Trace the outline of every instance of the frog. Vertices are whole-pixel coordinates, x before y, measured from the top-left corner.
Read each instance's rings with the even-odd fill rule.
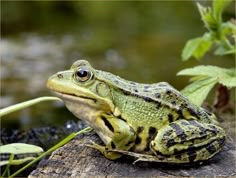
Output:
[[[160,82],[151,84],[139,83],[127,80],[120,77],[109,72],[95,69],[87,60],[81,59],[73,63],[69,70],[62,71],[58,72],[50,77],[47,82],[47,87],[58,97],[64,101],[65,105],[75,116],[83,121],[94,130],[101,139],[104,144],[103,145],[92,142],[87,145],[98,150],[107,158],[111,160],[115,160],[125,155],[130,155],[135,157],[139,160],[178,164],[202,162],[210,159],[222,150],[226,139],[226,133],[217,120],[216,115],[201,107],[196,105],[179,91],[166,82]]]

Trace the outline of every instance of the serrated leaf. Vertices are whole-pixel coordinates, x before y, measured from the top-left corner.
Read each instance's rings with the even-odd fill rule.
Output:
[[[177,75],[188,75],[193,76],[197,75],[200,76],[198,75],[207,76],[213,76],[211,77],[217,76],[228,75],[228,72],[231,76],[233,69],[226,69],[215,66],[207,65],[201,65],[199,66],[198,66],[191,68],[184,69],[177,73]]]
[[[24,163],[35,159],[35,157],[25,157],[25,158],[14,160],[8,161],[10,160],[1,160],[0,162],[0,166],[3,166],[8,164],[13,165],[19,165]]]
[[[229,88],[236,87],[236,77],[225,77],[224,80],[221,80],[218,82],[225,86]]]
[[[0,154],[4,154],[5,153],[17,155],[18,154],[36,153],[40,153],[44,151],[43,150],[41,147],[29,144],[21,143],[13,143],[9,144],[0,146]]]
[[[187,60],[192,56],[193,56],[198,59],[200,58],[208,51],[212,44],[212,40],[211,42],[209,35],[208,36],[207,34],[202,37],[195,38],[191,40],[188,41],[185,46],[182,53],[182,58],[185,62]]]
[[[192,83],[183,89],[181,92],[182,93],[188,97],[190,101],[197,105],[197,106],[201,106],[203,102],[206,98],[211,89],[212,89],[217,82],[216,76],[215,78],[205,78],[201,80],[198,80]]]
[[[216,77],[218,82],[230,88],[231,87],[236,87],[236,69],[234,68],[230,69],[226,69],[215,66],[211,66],[207,65],[208,66],[197,66],[193,68],[191,68],[185,69],[177,73],[177,75],[182,75],[195,76],[204,76],[210,78],[214,78]]]
[[[213,11],[215,18],[216,20],[217,18],[218,23],[221,23],[221,16],[224,8],[231,3],[231,0],[214,0],[213,3]]]

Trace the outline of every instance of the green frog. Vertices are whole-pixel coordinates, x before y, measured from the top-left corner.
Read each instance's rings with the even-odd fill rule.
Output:
[[[189,163],[200,162],[211,158],[222,149],[225,142],[225,132],[219,125],[214,114],[209,112],[203,108],[197,106],[190,102],[188,98],[182,94],[166,82],[162,82],[151,84],[143,84],[129,81],[111,73],[94,69],[87,60],[78,60],[73,64],[69,70],[59,72],[49,78],[47,82],[47,87],[52,90],[55,95],[63,100],[66,106],[75,116],[84,121],[95,130],[103,142],[105,146],[91,143],[90,146],[100,151],[103,155],[109,159],[114,160],[119,158],[125,154],[137,157],[139,160],[152,161],[171,163]]]

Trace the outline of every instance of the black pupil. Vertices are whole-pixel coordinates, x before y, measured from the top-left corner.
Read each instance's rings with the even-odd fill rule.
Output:
[[[88,75],[88,71],[82,69],[78,71],[76,72],[78,73],[76,73],[78,77],[81,77],[82,78],[87,76]]]

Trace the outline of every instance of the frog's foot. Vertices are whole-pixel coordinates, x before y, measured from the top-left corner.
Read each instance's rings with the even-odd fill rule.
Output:
[[[138,153],[133,152],[129,151],[114,149],[109,149],[108,147],[104,146],[102,146],[96,143],[91,140],[89,140],[89,144],[86,144],[85,146],[96,149],[96,150],[100,151],[103,155],[109,159],[113,160],[118,158],[121,157],[122,153],[124,155],[132,156],[130,157],[138,158],[132,163],[134,164],[140,161],[151,162],[171,162],[169,159],[160,155],[153,155]]]
[[[88,140],[88,143],[85,144],[86,147],[88,147],[98,150],[102,153],[104,150],[105,152],[105,147],[98,144],[91,140]]]
[[[123,155],[122,154],[115,152],[113,152],[112,148],[109,148],[109,146],[102,146],[96,143],[91,140],[90,139],[88,144],[85,144],[85,146],[95,149],[99,151],[107,158],[111,160],[114,160],[119,158]]]
[[[151,162],[157,162],[168,163],[172,162],[169,158],[159,155],[158,156],[146,154],[131,152],[130,151],[118,150],[114,149],[114,150],[111,151],[114,152],[115,152],[130,156],[136,158],[138,158],[132,163],[134,164],[140,161]]]

